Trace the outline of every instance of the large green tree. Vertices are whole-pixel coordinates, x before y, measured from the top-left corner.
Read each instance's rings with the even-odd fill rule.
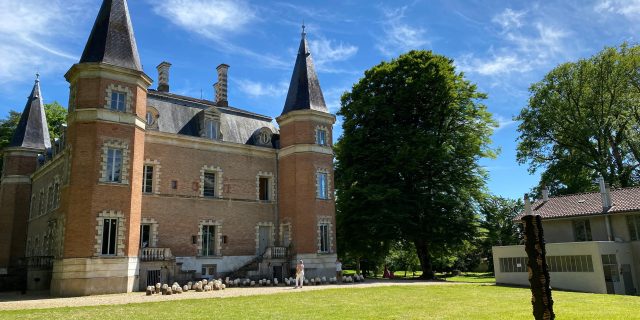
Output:
[[[522,199],[514,200],[496,196],[489,196],[480,202],[480,213],[482,217],[481,227],[484,234],[480,243],[480,247],[482,250],[482,255],[488,259],[489,265],[489,270],[493,270],[493,265],[492,246],[502,246],[515,245],[519,244],[521,239],[519,227],[513,220],[523,209],[524,205]]]
[[[493,157],[496,153],[488,146],[495,123],[481,101],[487,97],[456,71],[452,60],[428,51],[412,51],[389,62],[384,62],[366,71],[364,77],[342,96],[340,114],[343,118],[343,134],[336,146],[336,176],[338,228],[345,250],[355,249],[362,255],[372,246],[403,240],[413,242],[425,278],[433,278],[432,259],[434,255],[449,252],[463,245],[465,240],[472,239],[477,229],[476,200],[482,196],[486,174],[477,162],[482,157]]]
[[[62,133],[60,124],[66,123],[67,110],[57,102],[55,101],[49,104],[45,104],[45,112],[47,119],[48,126],[51,139],[59,138]],[[19,122],[22,113],[10,109],[7,119],[0,119],[0,150],[1,150],[8,146],[11,140]],[[2,166],[2,156],[0,153],[0,169]]]
[[[515,119],[520,120],[517,158],[520,163],[529,163],[530,172],[543,170],[540,186],[547,185],[553,194],[561,194],[590,191],[598,187],[591,181],[602,175],[606,181],[617,187],[640,185],[640,47],[624,44],[618,47],[607,48],[590,58],[560,65],[551,71],[539,82],[531,85],[529,103]]]

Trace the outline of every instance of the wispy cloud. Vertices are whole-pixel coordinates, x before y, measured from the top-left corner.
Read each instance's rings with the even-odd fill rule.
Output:
[[[405,5],[404,7],[392,9],[388,8],[382,8],[384,22],[382,23],[383,29],[383,36],[378,39],[376,47],[381,53],[387,56],[393,56],[399,53],[415,49],[420,49],[426,46],[430,43],[426,35],[426,30],[420,27],[409,25],[406,21],[405,11],[409,8]]]
[[[358,46],[351,45],[327,39],[323,37],[319,37],[309,41],[310,50],[313,56],[315,65],[320,72],[337,73],[350,73],[350,71],[335,67],[336,63],[348,60],[358,53]]]
[[[488,50],[487,55],[479,57],[474,54],[462,55],[458,60],[457,64],[463,71],[479,74],[485,76],[499,76],[514,73],[524,73],[553,62],[553,59],[565,53],[565,40],[571,34],[560,27],[539,21],[529,22],[525,21],[526,11],[517,11],[507,8],[491,20],[502,28],[500,35],[503,41],[503,45],[497,48],[492,47]]]
[[[636,20],[640,19],[640,0],[602,0],[597,2],[594,8],[595,11],[599,13],[613,13],[622,15],[630,19]]]
[[[36,71],[47,73],[68,66],[76,57],[58,46],[50,43],[50,39],[62,40],[68,39],[75,34],[70,30],[77,30],[74,26],[81,11],[85,9],[85,0],[69,4],[65,1],[55,0],[26,0],[20,1],[0,0],[0,36],[2,40],[0,46],[0,84],[17,81],[31,79]]]
[[[494,133],[495,133],[513,125],[517,123],[518,122],[512,119],[513,118],[509,118],[499,115],[495,115],[495,119],[498,123],[498,127],[494,129]]]
[[[226,52],[232,52],[260,60],[267,67],[285,68],[289,65],[277,57],[263,53],[259,53],[238,45],[234,44],[230,36],[239,34],[248,28],[252,24],[258,21],[256,9],[245,0],[171,0],[157,1],[147,0],[152,5],[155,13],[165,18],[174,24],[189,32],[194,33],[214,41],[217,49]]]
[[[238,84],[238,87],[241,91],[254,98],[259,97],[283,97],[287,92],[289,86],[287,82],[283,81],[277,84],[267,84],[260,82],[244,79],[233,80]]]

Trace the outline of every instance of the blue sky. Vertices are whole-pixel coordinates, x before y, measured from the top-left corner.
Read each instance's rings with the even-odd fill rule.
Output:
[[[157,76],[155,66],[165,60],[172,63],[170,84],[172,92],[212,100],[217,64],[229,63],[229,100],[231,105],[275,117],[281,113],[299,42],[301,21],[305,21],[312,52],[327,103],[333,113],[339,109],[339,96],[351,87],[368,68],[412,49],[427,49],[454,59],[457,67],[489,97],[485,103],[500,125],[493,137],[494,147],[502,149],[498,159],[481,161],[490,173],[488,188],[495,194],[513,198],[520,197],[537,183],[538,175],[529,175],[526,165],[517,165],[515,158],[517,123],[511,120],[527,102],[529,85],[560,63],[590,56],[607,46],[617,45],[625,41],[637,44],[640,30],[640,0],[488,1],[467,0],[379,1],[361,0],[323,1],[172,0],[128,0],[138,46],[145,72],[155,80]],[[68,98],[68,85],[63,75],[80,56],[100,5],[101,0],[0,0],[0,116],[5,116],[10,109],[22,110],[37,70],[41,73],[44,102],[57,101],[66,106]],[[336,137],[341,133],[339,119],[335,129]]]

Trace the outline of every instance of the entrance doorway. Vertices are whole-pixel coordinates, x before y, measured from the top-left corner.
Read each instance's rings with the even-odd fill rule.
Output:
[[[270,245],[270,241],[271,227],[269,226],[259,226],[259,237],[258,250],[257,254],[262,255]]]

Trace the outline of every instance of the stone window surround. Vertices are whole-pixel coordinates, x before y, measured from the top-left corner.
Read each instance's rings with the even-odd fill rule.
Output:
[[[216,107],[210,107],[210,108],[203,110],[203,114],[201,120],[200,127],[200,137],[204,138],[208,140],[212,140],[207,137],[207,129],[206,125],[207,121],[213,121],[217,123],[217,137],[212,141],[222,141],[221,115],[219,111],[218,111]]]
[[[331,217],[327,216],[320,216],[318,217],[317,226],[317,246],[318,250],[317,253],[320,254],[329,254],[333,252],[333,225],[331,221]],[[327,225],[328,227],[328,233],[329,237],[328,242],[328,249],[330,249],[326,252],[321,251],[321,235],[320,226],[322,225]]]
[[[115,84],[109,84],[106,90],[105,104],[104,108],[111,110],[115,112],[121,112],[116,110],[111,109],[111,101],[113,91],[125,93],[125,112],[130,113],[132,112],[132,104],[133,94],[130,88],[128,87]]]
[[[148,123],[146,118],[146,114],[145,113],[145,117],[146,129],[148,129],[157,130],[159,127],[158,122],[159,114],[158,110],[154,107],[150,106],[147,106],[147,113],[151,113],[152,116],[154,121],[152,123]]]
[[[316,176],[315,182],[316,188],[316,198],[319,200],[331,200],[332,198],[332,189],[331,180],[332,182],[331,175],[329,169],[325,168],[316,168],[316,172],[315,176]],[[327,192],[327,198],[319,198],[318,196],[319,190],[318,177],[320,173],[323,173],[327,175],[327,186],[326,184]]]
[[[102,146],[100,178],[99,182],[103,183],[114,184],[120,184],[125,185],[129,184],[129,161],[130,156],[129,143],[119,139],[108,139],[104,141]],[[122,149],[122,159],[121,182],[112,182],[108,181],[107,163],[108,155],[108,149]]]
[[[291,222],[280,223],[280,240],[282,245],[285,246],[287,245],[284,242],[285,236],[285,232],[286,230],[286,235],[289,240],[290,245],[292,242],[291,233],[292,235],[292,229],[291,231],[292,226]]]
[[[208,219],[206,220],[200,220],[198,225],[197,244],[197,252],[196,257],[222,257],[221,247],[222,249],[222,221]],[[214,234],[215,243],[214,241],[216,247],[214,248],[215,256],[202,256],[203,242],[203,234],[202,230],[203,226],[215,226],[215,236]]]
[[[327,127],[326,126],[318,125],[317,125],[314,132],[315,132],[315,143],[317,144],[318,141],[319,131],[322,131],[321,130],[325,132],[325,144],[321,146],[331,146],[331,143],[329,137],[329,131]]]
[[[257,175],[256,176],[256,201],[272,202],[276,201],[277,196],[276,187],[276,183],[273,172],[267,172],[259,171]],[[269,191],[268,189],[269,195],[268,196],[269,200],[260,200],[260,178],[268,178],[269,180],[269,187],[270,185]]]
[[[215,173],[215,178],[216,190],[217,192],[214,198],[223,198],[223,171],[220,167],[210,166],[204,165],[200,171],[200,182],[199,191],[200,197],[204,197],[204,177],[205,173]],[[206,197],[209,198],[211,197]]]
[[[153,190],[152,194],[160,194],[160,185],[161,180],[160,175],[161,165],[159,160],[152,160],[148,158],[144,160],[144,166],[153,166]],[[150,193],[146,193],[142,192],[147,195]],[[145,179],[144,175],[142,179]],[[144,169],[143,171],[143,176],[144,174]]]
[[[159,224],[158,223],[155,219],[151,218],[144,218],[144,216],[141,220],[141,224],[146,224],[150,225],[150,240],[149,247],[157,247],[158,243],[158,228]]]
[[[259,227],[264,226],[270,227],[271,232],[270,233],[270,243],[272,247],[274,245],[275,237],[275,232],[274,223],[272,222],[258,222],[255,227],[256,240],[256,244],[255,248],[257,253],[259,249],[259,240],[260,236],[259,231]]]
[[[124,250],[125,244],[125,220],[126,220],[122,211],[108,210],[104,210],[97,214],[96,236],[95,239],[96,240],[94,256],[102,256],[109,257],[114,255],[102,255],[102,245],[103,229],[104,219],[118,219],[116,246],[116,256],[121,257],[126,255]]]

